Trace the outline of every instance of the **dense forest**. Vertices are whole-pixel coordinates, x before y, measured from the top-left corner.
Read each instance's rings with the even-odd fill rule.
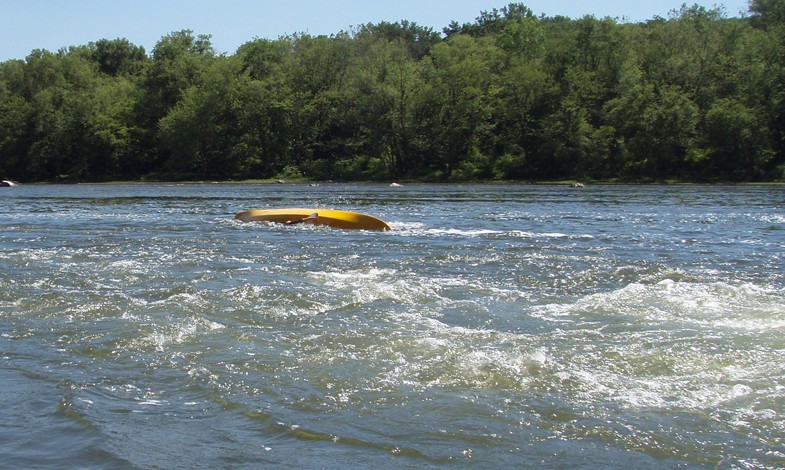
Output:
[[[0,62],[0,177],[29,181],[48,181],[290,179],[464,181],[478,180],[747,181],[785,181],[785,0],[751,0],[749,15],[730,19],[722,7],[683,6],[667,15],[639,23],[589,16],[578,19],[538,16],[520,2],[479,14],[474,23],[448,25],[441,32],[406,21],[363,25],[328,36],[293,35],[276,39],[252,39],[231,55],[215,53],[210,37],[185,30],[163,36],[150,53],[124,39],[102,40],[53,52],[35,49],[25,59]]]

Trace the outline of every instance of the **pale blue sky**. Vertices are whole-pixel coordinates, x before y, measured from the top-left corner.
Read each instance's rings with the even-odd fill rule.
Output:
[[[23,59],[34,49],[46,49],[54,52],[63,47],[82,45],[101,39],[125,38],[150,53],[160,38],[174,31],[189,29],[196,34],[212,34],[212,44],[218,52],[233,54],[240,45],[256,38],[274,39],[284,35],[303,32],[315,35],[330,35],[364,23],[393,22],[406,19],[439,32],[453,20],[462,23],[474,21],[481,11],[489,11],[510,4],[508,0],[288,0],[133,0],[0,0],[0,61]],[[634,22],[647,20],[657,16],[665,17],[684,2],[680,0],[652,0],[637,2],[626,0],[531,0],[523,3],[537,15],[579,17],[586,15],[607,16]],[[748,0],[710,1],[685,2],[707,7],[724,6],[728,16],[737,16],[748,9]]]

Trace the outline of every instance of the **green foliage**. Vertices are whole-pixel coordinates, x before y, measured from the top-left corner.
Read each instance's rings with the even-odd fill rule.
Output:
[[[143,69],[146,59],[146,54],[144,48],[132,44],[126,39],[118,39],[112,40],[102,39],[92,44],[92,58],[98,65],[100,71],[105,74],[113,76],[131,76],[139,74]]]
[[[781,27],[785,24],[785,3],[781,0],[751,0],[750,5],[750,11],[753,15],[753,24],[759,27],[770,29]]]
[[[734,99],[726,98],[716,101],[707,112],[704,121],[705,131],[702,135],[702,140],[699,153],[700,157],[696,161],[704,174],[723,179],[736,181],[755,180],[761,177],[772,156],[771,151],[767,148],[768,136],[765,127],[761,126],[760,119],[755,111]]]
[[[448,25],[443,35],[411,22],[368,24],[330,36],[294,35],[273,40],[254,39],[242,45],[234,55],[216,55],[208,36],[185,30],[164,35],[149,54],[124,39],[102,40],[53,52],[35,49],[24,59],[0,63],[0,177],[24,180],[92,180],[158,178],[191,179],[340,179],[369,180],[410,179],[460,181],[495,179],[782,180],[785,157],[785,12],[781,0],[752,0],[749,18],[726,18],[723,9],[684,5],[667,16],[636,24],[589,16],[577,19],[538,16],[519,2],[481,13],[473,23]]]

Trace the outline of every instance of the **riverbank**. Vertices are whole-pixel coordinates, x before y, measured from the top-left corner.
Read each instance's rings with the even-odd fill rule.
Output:
[[[402,186],[411,185],[457,185],[461,184],[480,185],[546,185],[582,187],[594,186],[657,185],[733,186],[748,185],[784,185],[785,181],[701,181],[668,179],[668,180],[557,180],[518,180],[434,181],[410,180],[405,179],[380,181],[376,180],[352,181],[334,180],[286,179],[276,178],[267,178],[263,179],[219,180],[206,179],[198,180],[180,180],[172,179],[156,180],[150,179],[99,181],[33,181],[20,183],[16,182],[14,186],[21,184],[92,184],[111,185],[134,184],[280,184],[310,184],[314,185],[331,184],[369,184],[398,185]]]

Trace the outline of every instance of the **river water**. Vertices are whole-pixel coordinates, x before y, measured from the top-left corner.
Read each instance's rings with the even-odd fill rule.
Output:
[[[180,469],[203,468],[422,468],[452,466],[480,468],[785,468],[785,186],[614,186],[464,185],[134,184],[130,185],[28,185],[0,189],[0,468]],[[394,230],[379,232],[235,222],[232,215],[249,208],[322,207],[363,211],[386,220]]]

